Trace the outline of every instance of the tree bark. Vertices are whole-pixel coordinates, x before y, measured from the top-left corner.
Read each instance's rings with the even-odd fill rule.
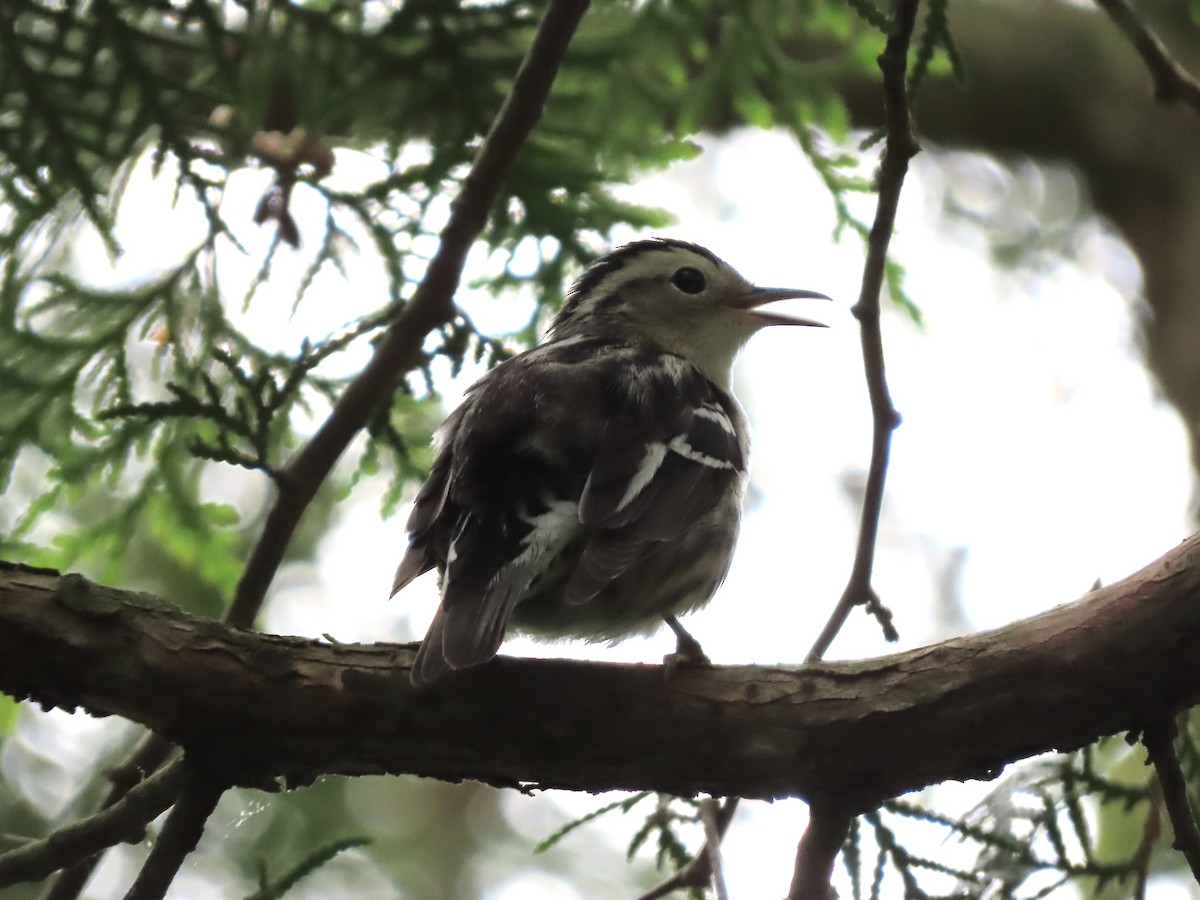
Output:
[[[1200,700],[1200,534],[1133,576],[1051,611],[1001,629],[872,660],[789,667],[683,668],[667,681],[660,666],[501,659],[416,690],[407,681],[414,645],[341,645],[251,632],[192,617],[151,596],[97,586],[78,576],[12,566],[0,567],[0,689],[21,699],[132,719],[179,743],[231,783],[277,789],[279,777],[293,787],[325,774],[404,773],[527,788],[652,790],[765,798],[793,796],[865,811],[888,797],[946,779],[994,778],[1007,763],[1044,751],[1075,749],[1104,734],[1135,730]]]

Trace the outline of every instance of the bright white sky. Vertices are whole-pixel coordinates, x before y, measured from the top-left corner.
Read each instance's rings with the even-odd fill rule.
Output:
[[[1141,282],[1136,260],[1099,222],[1079,235],[1075,257],[1033,272],[997,269],[981,232],[961,220],[943,221],[945,201],[980,216],[1049,202],[1037,193],[1064,190],[1062,173],[1009,172],[986,160],[959,155],[943,162],[919,157],[904,192],[894,250],[908,271],[908,289],[925,314],[924,332],[893,309],[884,320],[889,382],[904,425],[896,432],[874,585],[895,614],[904,649],[945,637],[943,580],[961,553],[958,632],[1001,625],[1081,596],[1096,580],[1116,581],[1159,556],[1187,534],[1191,482],[1185,433],[1174,410],[1159,399],[1137,349],[1135,319]],[[671,209],[680,223],[664,233],[707,245],[756,283],[822,290],[837,302],[811,305],[831,329],[770,329],[754,338],[742,357],[735,384],[754,429],[753,499],[730,577],[709,608],[685,621],[715,661],[725,663],[801,662],[848,577],[857,528],[857,505],[848,502],[847,486],[860,484],[869,458],[871,420],[852,305],[857,296],[863,253],[857,237],[832,245],[833,214],[823,188],[788,136],[747,131],[710,145],[703,157],[629,188],[628,197]],[[432,581],[385,605],[371,602],[386,593],[403,540],[401,515],[382,525],[370,503],[352,509],[322,550],[324,587],[310,587],[315,605],[274,607],[270,627],[313,634],[331,628],[343,640],[423,635],[436,603]],[[745,804],[725,845],[728,883],[733,897],[781,895],[787,885],[805,813],[799,802]],[[504,653],[655,662],[674,645],[665,632],[612,647],[509,640]],[[833,647],[831,658],[869,656],[889,651],[872,619],[856,614]],[[503,331],[524,322],[526,308],[515,312],[485,296],[459,298],[483,329]],[[498,885],[489,897],[575,897],[571,886],[539,876]],[[543,813],[523,809],[535,801],[514,797],[510,805],[516,824],[531,816],[531,840],[547,833]],[[576,816],[596,807],[596,798],[555,796]],[[614,822],[614,842],[628,840],[628,823]],[[411,632],[398,631],[397,615],[409,615]],[[860,214],[869,222],[874,200],[865,198]]]
[[[905,186],[894,252],[908,271],[908,291],[926,315],[924,332],[891,308],[885,313],[884,332],[890,387],[904,424],[896,431],[874,582],[902,634],[900,647],[885,645],[873,620],[857,613],[834,645],[829,658],[869,656],[920,645],[956,632],[997,626],[1077,598],[1096,581],[1117,581],[1163,553],[1188,533],[1191,482],[1185,434],[1174,410],[1159,399],[1136,346],[1140,273],[1129,251],[1098,223],[1081,230],[1071,259],[1013,271],[993,266],[985,236],[963,218],[944,218],[947,201],[974,215],[1045,207],[1049,193],[1074,190],[1069,178],[1029,167],[1013,172],[976,157],[919,157]],[[751,340],[735,380],[754,430],[752,500],[730,578],[709,608],[684,621],[717,663],[800,663],[849,576],[857,527],[857,494],[869,457],[871,420],[852,305],[857,295],[863,252],[856,236],[832,246],[833,210],[819,181],[788,136],[747,131],[708,145],[702,157],[626,190],[628,197],[672,210],[680,223],[662,233],[707,245],[757,284],[817,289],[836,299],[805,308],[833,326],[828,329],[770,329]],[[323,543],[317,570],[281,572],[266,622],[271,631],[365,641],[413,639],[423,634],[437,602],[431,577],[389,603],[386,595],[404,543],[404,512],[380,522],[377,484],[367,484]],[[802,803],[744,804],[725,844],[728,883],[733,897],[783,895],[805,816]],[[271,346],[292,349],[303,334],[323,335],[384,295],[382,279],[366,275],[348,288],[333,278],[284,325],[294,279],[283,272],[251,307],[244,324]],[[253,255],[249,261],[224,253],[220,275],[232,284],[246,281],[271,235],[251,223],[251,210],[269,179],[265,173],[244,173],[242,189],[229,195],[226,212]],[[506,643],[504,653],[655,662],[674,646],[665,628],[659,635],[610,647],[571,644],[547,647],[516,638]],[[161,207],[172,226],[135,240],[111,277],[122,281],[196,240],[199,224]],[[522,324],[529,310],[462,293],[459,298],[480,328],[502,332]],[[490,899],[577,897],[576,890],[548,875],[497,883]],[[539,841],[547,832],[543,799],[512,798],[513,823]],[[252,507],[259,492],[240,479],[212,483],[221,499]],[[596,808],[597,798],[553,796],[574,815]],[[947,594],[962,600],[959,620],[945,617]],[[298,190],[295,208],[304,233],[308,198]],[[333,178],[364,169],[346,155]],[[613,841],[628,840],[628,821],[618,821]],[[357,355],[337,362],[350,372],[364,361]],[[957,593],[943,587],[960,562]],[[874,198],[864,198],[860,213],[869,222]]]
[[[1140,358],[1135,327],[1141,278],[1130,252],[1099,224],[1082,230],[1075,257],[1034,271],[996,269],[980,231],[940,215],[948,193],[958,205],[1023,205],[1036,169],[1013,175],[983,160],[954,156],[947,176],[932,159],[920,157],[904,193],[894,251],[908,270],[908,289],[926,316],[923,332],[895,309],[885,310],[884,326],[889,382],[904,423],[895,435],[875,585],[896,614],[904,648],[941,635],[930,611],[950,555],[964,549],[961,596],[972,628],[997,626],[1080,596],[1096,580],[1120,579],[1167,550],[1187,533],[1191,485],[1185,433],[1173,409],[1160,400]],[[858,512],[847,499],[867,468],[871,422],[855,321],[848,312],[857,295],[863,250],[854,236],[832,245],[833,214],[823,190],[788,136],[745,132],[711,146],[701,158],[628,189],[628,196],[672,210],[680,224],[663,232],[707,245],[756,283],[819,289],[836,298],[832,305],[809,300],[808,309],[833,326],[827,330],[769,329],[752,339],[739,364],[735,387],[750,416],[754,434],[752,501],[733,570],[721,594],[689,623],[713,659],[725,662],[795,662],[802,658],[844,584],[853,552]],[[308,612],[278,602],[273,613],[281,630],[319,634],[335,622],[341,639],[375,636],[409,614],[413,634],[422,635],[435,605],[431,575],[424,596],[346,608],[346,595],[370,597],[387,588],[404,541],[402,514],[380,525],[373,501],[352,509],[322,550],[332,610]],[[509,641],[505,652],[533,655],[563,654],[602,659],[657,660],[672,642],[664,635],[611,648]],[[524,323],[529,308],[463,292],[459,299],[479,327],[499,333]],[[873,621],[858,615],[833,648],[832,656],[870,656],[884,649]],[[292,331],[332,329],[346,314],[340,302],[315,299],[304,306]],[[273,339],[289,344],[270,302],[263,302]],[[323,314],[332,318],[323,325],[298,320]],[[393,552],[382,550],[380,534],[391,534]]]

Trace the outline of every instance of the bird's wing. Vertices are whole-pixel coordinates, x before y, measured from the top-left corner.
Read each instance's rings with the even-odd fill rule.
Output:
[[[410,536],[410,543],[396,571],[391,592],[393,596],[422,574],[434,568],[438,561],[432,540],[432,530],[444,505],[448,483],[449,458],[438,458],[427,480],[419,492],[407,525]]]
[[[438,540],[437,530],[442,526],[448,494],[451,473],[452,455],[441,451],[447,435],[453,434],[462,414],[456,410],[435,433],[435,446],[439,449],[429,475],[416,496],[406,527],[410,535],[410,543],[396,571],[391,592],[392,597],[418,577],[445,560],[437,551]]]
[[[478,664],[496,654],[515,604],[579,529],[578,500],[602,426],[603,417],[580,415],[581,401],[595,385],[596,369],[578,364],[593,359],[597,348],[577,343],[565,348],[548,345],[498,366],[473,387],[443,436],[439,457],[410,518],[411,542],[396,578],[400,586],[434,564],[442,570],[442,599],[412,674],[417,683],[431,680],[446,670]]]
[[[655,543],[676,539],[716,505],[744,469],[745,451],[738,434],[735,401],[691,367],[670,366],[662,369],[661,378],[645,378],[631,404],[631,417],[610,421],[602,447],[583,490],[578,510],[582,524],[595,528],[567,585],[563,599],[572,605],[588,602],[639,560]],[[653,416],[636,417],[637,411],[654,410]]]

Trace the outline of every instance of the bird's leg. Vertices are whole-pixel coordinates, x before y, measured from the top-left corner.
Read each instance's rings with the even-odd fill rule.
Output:
[[[676,652],[664,656],[664,674],[666,678],[670,678],[678,665],[711,666],[711,662],[696,639],[682,626],[674,615],[667,614],[663,616],[666,623],[676,635],[677,641]]]

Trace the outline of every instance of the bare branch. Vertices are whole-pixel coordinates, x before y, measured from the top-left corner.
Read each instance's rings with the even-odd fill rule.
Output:
[[[125,900],[162,900],[186,857],[196,847],[208,819],[227,786],[225,782],[216,778],[209,772],[185,759],[186,780],[176,802],[137,877],[125,896]]]
[[[1134,900],[1145,900],[1154,849],[1161,834],[1161,818],[1160,811],[1163,806],[1161,784],[1155,775],[1149,780],[1150,797],[1138,845],[1133,855],[1133,861],[1135,872],[1135,882],[1131,895]]]
[[[834,865],[848,833],[854,814],[848,810],[819,803],[812,803],[809,810],[809,820],[798,846],[794,873],[787,900],[831,900],[837,896],[830,884]]]
[[[1096,4],[1106,12],[1143,59],[1153,78],[1155,99],[1165,103],[1181,102],[1191,107],[1196,113],[1200,115],[1200,82],[1173,59],[1160,39],[1142,20],[1126,0],[1095,0]]]
[[[878,180],[878,197],[858,301],[853,311],[860,324],[863,359],[873,417],[872,453],[864,496],[859,535],[851,574],[841,599],[807,655],[808,663],[821,660],[855,606],[862,605],[878,620],[887,641],[898,640],[890,611],[880,600],[872,586],[873,563],[890,449],[891,435],[900,422],[887,385],[880,321],[880,296],[885,276],[887,255],[900,195],[910,159],[920,150],[912,131],[905,78],[908,52],[920,0],[901,0],[897,7],[895,28],[877,62],[882,73],[886,126],[886,139]],[[829,893],[829,876],[851,818],[846,815],[844,823],[824,822],[825,814],[810,808],[810,823],[800,843],[790,898],[825,900]],[[842,835],[833,842],[827,861],[821,855],[839,827]],[[705,846],[716,852],[711,840]]]
[[[245,628],[252,627],[302,515],[338,459],[400,377],[415,364],[426,335],[453,317],[453,299],[466,255],[486,223],[488,213],[521,148],[539,120],[566,51],[591,0],[556,0],[548,9],[515,78],[514,84],[473,162],[441,236],[439,247],[412,299],[382,337],[370,362],[346,389],[323,425],[276,477],[277,495],[240,579],[225,622]],[[76,872],[62,875],[50,891],[55,900],[67,900],[78,895],[95,861],[82,863]],[[115,787],[109,799],[119,798],[123,793]]]
[[[146,825],[171,805],[184,780],[182,763],[177,761],[130,790],[122,799],[96,814],[58,830],[51,837],[31,843],[0,855],[0,884],[41,880],[58,870],[119,843],[136,843],[144,839]]]
[[[1176,733],[1174,722],[1167,717],[1144,729],[1142,740],[1150,760],[1154,766],[1161,786],[1163,803],[1167,811],[1175,837],[1173,846],[1183,854],[1196,881],[1200,884],[1200,834],[1189,798],[1187,785],[1174,744]]]
[[[372,411],[419,358],[426,335],[453,317],[453,299],[466,255],[486,223],[487,215],[518,154],[541,115],[555,77],[589,0],[563,0],[550,4],[508,96],[466,177],[424,278],[404,310],[384,334],[371,361],[347,387],[328,418],[305,447],[285,465],[280,478],[281,487],[235,593],[226,622],[251,628],[302,514],[352,439],[368,420]]]
[[[110,784],[109,791],[101,805],[101,813],[115,807],[134,789],[159,768],[176,748],[161,736],[152,733],[145,738],[127,762],[108,773]],[[87,848],[77,844],[77,852],[59,854],[58,866],[63,868],[42,894],[41,900],[73,900],[80,895],[100,859],[99,852],[122,841],[115,830],[106,834],[106,842],[94,847]],[[64,834],[74,827],[92,821],[93,816],[54,832],[45,841],[55,845]],[[174,794],[163,798],[159,812],[171,805]],[[182,785],[183,779],[180,773],[175,789]]]
[[[706,840],[702,851],[708,860],[712,883],[716,900],[729,900],[721,857],[721,842],[725,830],[720,821],[722,807],[715,799],[705,798],[701,803],[700,811],[705,830]],[[728,825],[728,818],[724,823]]]
[[[901,419],[893,404],[887,384],[880,321],[880,295],[884,281],[888,249],[908,164],[920,149],[913,134],[905,81],[908,51],[920,0],[903,0],[897,7],[895,28],[877,62],[883,74],[886,138],[878,178],[878,196],[875,217],[870,233],[859,299],[853,311],[860,324],[863,359],[873,417],[872,453],[865,490],[856,553],[848,583],[833,613],[810,650],[806,661],[820,661],[856,605],[863,605],[877,618],[889,642],[898,639],[889,612],[870,586],[892,434]]]

